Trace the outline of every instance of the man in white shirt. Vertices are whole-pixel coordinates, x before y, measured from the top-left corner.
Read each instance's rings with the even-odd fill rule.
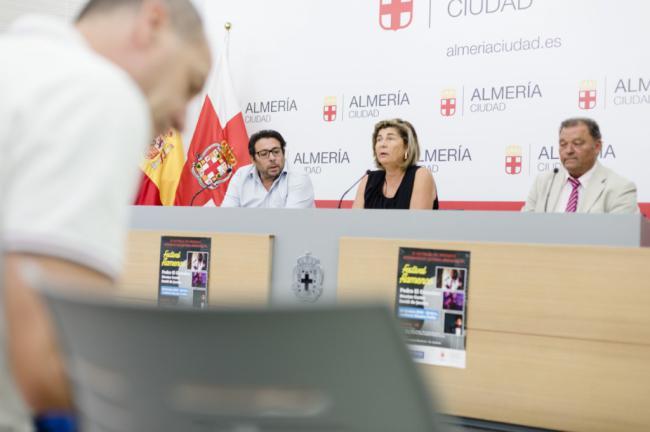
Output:
[[[188,0],[90,0],[74,26],[46,17],[22,18],[0,37],[0,169],[0,267],[0,324],[0,430],[31,431],[31,416],[50,411],[67,410],[71,405],[69,388],[50,321],[41,300],[24,277],[25,263],[39,266],[44,278],[60,279],[74,285],[109,286],[121,271],[128,212],[139,178],[137,166],[151,138],[169,127],[182,128],[188,101],[201,90],[211,66],[211,57],[199,15]]]
[[[594,120],[586,118],[573,118],[562,121],[559,134],[559,154],[563,169],[538,175],[522,211],[534,212],[599,213],[639,213],[636,188],[635,184],[598,163],[597,159],[602,147],[602,136],[598,125]]]
[[[220,207],[286,208],[307,208],[314,207],[314,195],[312,183],[308,175],[302,173],[290,172],[285,168],[285,152],[286,142],[279,132],[272,130],[263,130],[252,135],[249,141],[249,151],[253,164],[244,166],[237,170],[230,181],[228,190]]]
[[[459,270],[455,269],[449,270],[444,278],[444,282],[443,286],[445,289],[449,289],[455,291],[463,288],[462,282]]]

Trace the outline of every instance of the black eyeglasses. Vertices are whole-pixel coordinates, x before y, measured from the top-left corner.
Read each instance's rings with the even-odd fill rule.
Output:
[[[269,158],[271,154],[276,157],[281,156],[279,155],[283,152],[282,151],[281,147],[277,147],[270,150],[262,150],[255,153],[260,159],[265,159]]]

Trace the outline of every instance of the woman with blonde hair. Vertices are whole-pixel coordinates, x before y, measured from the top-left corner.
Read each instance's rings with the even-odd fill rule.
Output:
[[[426,168],[416,165],[420,155],[420,150],[416,133],[412,125],[407,121],[399,119],[379,121],[375,126],[372,139],[374,160],[378,170],[372,171],[361,180],[354,203],[353,208],[414,209],[438,209],[437,189],[432,175]]]

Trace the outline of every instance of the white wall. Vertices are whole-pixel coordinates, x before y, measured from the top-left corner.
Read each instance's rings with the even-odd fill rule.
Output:
[[[334,200],[372,164],[370,139],[373,124],[381,118],[400,117],[413,121],[428,159],[421,162],[433,170],[443,201],[523,201],[535,176],[559,164],[556,148],[558,123],[570,116],[592,116],[601,124],[606,152],[601,162],[638,183],[640,201],[650,202],[650,127],[650,89],[638,90],[640,80],[650,88],[650,58],[646,51],[650,32],[645,19],[650,15],[650,2],[636,0],[413,0],[412,21],[408,27],[395,31],[381,29],[380,4],[391,0],[223,0],[205,3],[211,37],[220,49],[224,21],[231,21],[230,62],[242,109],[275,101],[295,102],[297,109],[262,113],[244,112],[249,133],[264,128],[276,128],[286,136],[293,168],[310,172],[315,185],[317,199]],[[548,47],[497,54],[453,55],[454,46],[537,40]],[[407,93],[409,103],[365,108],[351,106],[353,99]],[[597,97],[597,104],[589,110],[579,108],[579,93],[585,80],[591,80]],[[454,90],[458,111],[452,116],[441,116],[441,100],[446,89]],[[323,107],[326,96],[335,96],[339,115],[334,123],[323,121]],[[509,152],[520,152],[522,165],[520,173],[506,173],[505,159]],[[503,88],[510,96],[490,101],[474,96]],[[346,153],[346,160],[332,163],[329,153]],[[464,5],[470,5],[477,14],[464,14]],[[312,162],[321,154],[321,163]]]
[[[85,3],[85,0],[0,0],[0,31],[4,31],[11,22],[21,15],[28,13],[38,13],[59,16],[66,19],[72,19],[77,11],[81,8],[81,5]]]
[[[556,146],[559,121],[570,116],[591,116],[601,123],[605,146],[602,162],[637,183],[640,201],[650,203],[650,130],[647,126],[650,110],[650,62],[646,45],[650,35],[645,17],[650,16],[650,1],[634,0],[413,0],[412,22],[402,30],[383,30],[380,23],[380,5],[392,0],[197,0],[206,18],[209,35],[218,53],[222,47],[224,22],[231,21],[230,58],[234,83],[250,134],[262,128],[278,128],[288,140],[289,164],[312,175],[318,200],[334,200],[371,165],[370,136],[373,124],[380,119],[400,116],[413,122],[420,136],[424,164],[433,171],[443,201],[523,201],[535,176],[558,165]],[[1,0],[0,29],[20,13],[38,11],[71,18],[84,0]],[[549,40],[549,47],[500,54],[449,55],[453,47],[538,39],[544,44]],[[369,108],[351,107],[353,98],[365,100],[381,94],[408,95],[408,103]],[[517,85],[526,87],[526,95],[492,101],[472,99],[476,92],[517,91]],[[596,106],[588,110],[579,108],[580,87],[589,79],[597,95]],[[446,89],[454,91],[458,111],[452,116],[441,116],[441,100]],[[323,121],[324,98],[335,96],[338,113],[336,122]],[[507,174],[504,158],[512,152],[521,154],[521,172]],[[245,109],[269,105],[281,100],[293,109],[262,113]],[[190,108],[188,125],[194,124],[199,110],[198,101]],[[465,4],[482,13],[464,13]],[[187,147],[191,131],[184,134]]]

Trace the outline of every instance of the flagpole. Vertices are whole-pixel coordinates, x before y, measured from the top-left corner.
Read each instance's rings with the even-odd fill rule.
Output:
[[[234,91],[230,76],[228,61],[229,53],[229,36],[233,25],[229,22],[224,22],[224,44],[221,48],[209,80],[206,85],[207,91],[188,152],[188,158],[183,169],[178,187],[175,201],[176,205],[202,206],[211,200],[218,207],[226,195],[229,178],[236,172],[236,165],[241,164],[248,159],[248,136],[244,119]],[[222,180],[212,189],[206,186],[197,170],[200,155],[204,154],[211,146],[220,144],[226,148],[219,162],[213,162],[210,154],[203,157],[207,169],[216,174],[216,168],[227,168],[227,177],[221,172],[216,180]],[[211,196],[206,196],[209,191]]]
[[[232,27],[232,23],[231,22],[227,22],[223,25],[226,31],[224,42],[224,55],[229,58],[229,43],[230,31]]]
[[[231,22],[225,22],[224,27],[226,31],[224,42],[224,56],[227,57],[229,56],[229,41],[230,31],[232,27]],[[208,188],[207,184],[194,194],[190,201],[190,206],[193,206],[196,198]]]

